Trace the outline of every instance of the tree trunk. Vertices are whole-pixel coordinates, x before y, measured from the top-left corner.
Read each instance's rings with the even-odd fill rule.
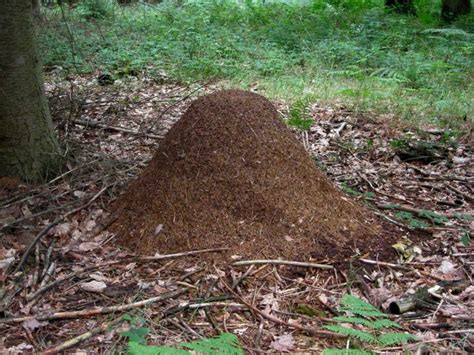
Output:
[[[58,143],[55,137],[51,118],[44,91],[41,63],[36,45],[33,18],[32,0],[13,0],[11,1],[0,1],[0,28],[2,32],[0,39],[0,176],[18,176],[28,181],[39,181],[56,172],[60,162],[60,152]]]
[[[41,17],[41,5],[40,0],[32,0],[33,13],[33,17],[37,20],[39,20]]]
[[[442,4],[441,17],[444,21],[450,22],[455,20],[461,15],[468,15],[471,11],[471,0],[442,0]]]
[[[385,0],[385,6],[388,8],[392,9],[401,14],[415,14],[415,11],[416,12],[414,7],[413,0]]]

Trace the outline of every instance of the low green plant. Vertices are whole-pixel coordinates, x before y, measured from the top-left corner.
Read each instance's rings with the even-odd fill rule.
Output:
[[[146,337],[150,331],[149,327],[139,325],[146,322],[142,319],[138,319],[130,315],[125,315],[124,319],[129,321],[132,326],[128,331],[122,332],[122,336],[128,337],[128,355],[188,355],[192,353],[207,354],[212,354],[243,355],[244,353],[239,344],[238,339],[234,334],[228,333],[223,333],[216,337],[204,339],[193,342],[185,342],[177,344],[175,347],[163,346],[151,346],[146,344]]]
[[[423,221],[418,219],[414,217],[413,213],[405,211],[399,211],[394,214],[396,218],[404,221],[408,223],[410,227],[415,228],[427,228],[428,224]]]
[[[143,2],[120,8],[111,0],[81,0],[77,7],[64,6],[65,18],[54,8],[45,10],[45,19],[41,25],[49,27],[40,30],[42,55],[47,66],[93,72],[98,68],[107,72],[123,71],[126,76],[130,69],[152,75],[163,70],[172,81],[184,82],[215,80],[229,86],[246,88],[258,86],[259,91],[272,98],[295,102],[310,95],[313,101],[324,103],[342,102],[345,107],[361,111],[394,114],[398,117],[417,122],[423,121],[456,128],[464,125],[464,117],[471,117],[474,112],[472,101],[474,60],[472,54],[474,47],[472,15],[461,19],[448,28],[441,27],[438,22],[440,4],[427,0],[415,0],[418,16],[408,17],[385,11],[383,0],[233,1],[202,0],[198,1],[165,1],[153,6]],[[307,117],[290,117],[295,125],[305,129],[310,123]]]
[[[307,130],[313,125],[314,121],[310,114],[309,109],[309,99],[299,99],[290,106],[288,124],[291,126],[298,128],[302,130]]]
[[[76,10],[79,15],[89,20],[93,19],[98,20],[103,20],[111,16],[113,9],[113,3],[109,0],[81,0],[77,6]]]
[[[324,326],[325,329],[341,334],[346,335],[363,343],[374,345],[387,346],[399,345],[418,339],[409,333],[395,332],[386,332],[387,330],[395,328],[399,329],[402,327],[397,323],[388,319],[387,315],[368,303],[354,296],[348,294],[343,296],[340,302],[341,304],[340,311],[347,315],[332,318],[338,322],[338,324]],[[372,354],[364,349],[326,349],[323,354]],[[344,324],[351,324],[355,327],[350,327]]]

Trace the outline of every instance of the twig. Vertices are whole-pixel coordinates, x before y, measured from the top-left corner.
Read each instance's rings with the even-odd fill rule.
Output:
[[[49,284],[26,296],[26,300],[30,301],[34,299],[43,293],[55,286],[69,279],[73,278],[91,270],[100,268],[102,269],[108,266],[125,262],[133,261],[137,262],[152,261],[157,261],[169,259],[177,258],[185,256],[195,255],[208,252],[216,252],[226,250],[226,248],[217,248],[215,249],[208,249],[192,251],[181,253],[162,255],[150,257],[141,257],[137,258],[135,257],[109,261],[101,264],[95,265],[81,269],[59,278],[53,281]]]
[[[224,251],[230,249],[226,247],[221,247],[223,248],[218,248],[204,249],[185,252],[172,254],[158,255],[154,256],[142,257],[138,258],[139,261],[156,261],[170,259],[175,258],[200,254],[204,253],[219,252]]]
[[[254,312],[260,315],[260,316],[277,324],[283,325],[287,327],[300,330],[306,332],[315,336],[335,338],[346,338],[347,336],[341,334],[335,333],[328,331],[315,329],[302,326],[298,324],[290,323],[284,321],[276,317],[270,315],[260,310],[246,301],[231,288],[225,281],[221,279],[221,281],[225,287],[229,290],[229,292],[243,304]]]
[[[233,307],[240,308],[246,306],[244,305],[239,303],[231,302],[232,303],[226,302],[208,302],[206,303],[200,303],[190,304],[189,303],[188,308],[192,309],[210,307],[214,306],[227,307]]]
[[[49,267],[52,253],[54,246],[54,239],[50,244],[45,255],[43,270],[41,274],[41,280],[43,280],[46,275],[47,272]]]
[[[179,103],[184,101],[191,97],[194,93],[198,91],[207,86],[207,83],[204,84],[197,87],[199,88],[197,88],[193,90],[188,94],[182,97],[180,97],[180,99],[169,105],[163,110],[161,112],[157,119],[156,118],[155,122],[159,122],[162,117],[172,108],[178,105]]]
[[[312,263],[292,261],[280,260],[249,260],[245,261],[242,261],[234,262],[233,265],[238,266],[250,265],[269,264],[280,265],[297,266],[314,268],[327,269],[335,269],[332,265]]]
[[[377,204],[378,209],[379,208],[386,209],[395,209],[412,213],[419,215],[423,215],[423,212],[426,212],[426,210],[421,209],[406,205],[400,204],[393,205],[381,204]],[[449,213],[435,212],[437,215],[448,218],[452,218],[456,215]],[[468,215],[466,216],[473,217],[472,215]]]
[[[89,120],[73,119],[72,122],[79,125],[86,127],[101,128],[114,131],[122,132],[135,135],[144,136],[148,138],[157,139],[163,139],[163,136],[156,135],[137,131],[132,130],[120,127],[103,124],[95,121]]]
[[[334,130],[335,133],[338,138],[340,135],[340,134],[347,124],[347,122],[343,122],[338,128]]]
[[[464,192],[448,184],[449,185],[446,185],[447,188],[464,197],[467,201],[472,202],[474,201],[474,197],[468,194],[469,193],[464,193]]]
[[[81,342],[90,338],[97,334],[111,330],[111,328],[119,324],[124,321],[124,317],[119,317],[119,318],[109,322],[104,323],[99,326],[88,331],[78,336],[68,340],[52,348],[45,350],[43,354],[54,354],[69,348],[80,343]]]
[[[107,189],[116,184],[116,182],[108,185],[103,188],[91,198],[88,202],[81,206],[68,212],[62,216],[57,217],[56,220],[51,223],[47,226],[41,231],[37,235],[30,244],[23,254],[21,259],[19,263],[15,269],[14,273],[17,273],[23,266],[32,249],[33,249],[42,237],[51,229],[65,219],[70,216],[78,212],[87,207],[91,204],[107,190]]]
[[[47,320],[66,319],[85,317],[88,317],[100,314],[106,314],[115,312],[124,311],[144,306],[153,303],[164,301],[170,298],[174,298],[188,291],[188,288],[182,288],[162,295],[125,305],[104,307],[99,307],[78,311],[69,311],[41,314],[30,316],[11,318],[6,318],[0,319],[0,323],[17,323],[32,320],[43,321]]]
[[[359,261],[360,261],[367,264],[374,265],[384,266],[388,267],[405,271],[414,271],[414,270],[408,267],[403,266],[396,264],[386,262],[370,260],[368,259],[359,259]]]
[[[243,275],[234,281],[233,280],[232,288],[234,289],[249,275],[254,268],[255,266],[253,263],[245,272]]]

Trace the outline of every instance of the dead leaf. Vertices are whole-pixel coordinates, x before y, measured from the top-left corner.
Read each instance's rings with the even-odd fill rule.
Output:
[[[93,242],[83,242],[85,243],[81,243],[78,247],[79,250],[84,251],[90,251],[96,249],[100,247],[100,244]]]
[[[281,352],[287,352],[291,351],[294,347],[294,340],[291,334],[287,334],[276,337],[275,341],[271,342],[270,347],[275,350]]]
[[[100,281],[96,281],[94,280],[89,282],[83,283],[80,286],[80,288],[86,291],[93,292],[101,293],[107,286],[104,282]]]
[[[22,323],[23,327],[30,330],[34,330],[41,327],[43,325],[35,319],[30,319],[32,320],[27,320]]]

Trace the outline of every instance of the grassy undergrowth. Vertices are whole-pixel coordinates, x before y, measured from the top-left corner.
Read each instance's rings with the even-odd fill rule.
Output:
[[[384,10],[382,0],[321,0],[294,2],[241,2],[212,0],[167,2],[156,5],[137,5],[122,7],[106,0],[82,0],[82,5],[75,8],[51,9],[45,12],[40,42],[46,66],[58,65],[68,70],[85,72],[108,71],[116,76],[133,75],[144,70],[158,79],[166,73],[167,78],[182,82],[216,80],[228,86],[255,87],[268,96],[293,102],[298,100],[328,103],[336,101],[356,110],[393,114],[416,123],[432,122],[442,126],[456,127],[474,116],[474,16],[464,18],[447,28],[438,22],[439,1],[417,0],[418,17],[397,15]]]

